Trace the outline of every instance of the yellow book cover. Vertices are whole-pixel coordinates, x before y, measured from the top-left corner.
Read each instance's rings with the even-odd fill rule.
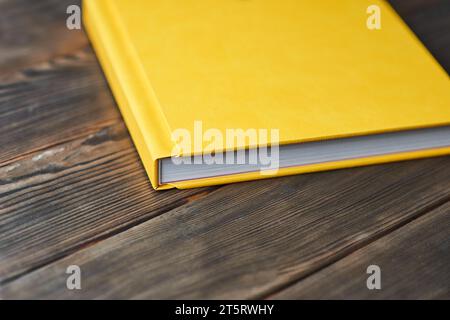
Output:
[[[84,24],[153,186],[157,189],[194,187],[370,164],[446,154],[450,154],[450,92],[448,75],[387,3],[379,0],[245,0],[84,0],[83,5]]]

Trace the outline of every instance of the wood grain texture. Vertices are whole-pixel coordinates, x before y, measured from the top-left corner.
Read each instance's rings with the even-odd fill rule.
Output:
[[[4,286],[2,292],[3,298],[249,298],[262,297],[320,269],[448,200],[450,195],[450,157],[442,157],[426,160],[272,179],[225,186],[196,201],[182,206],[22,277]],[[80,265],[83,275],[83,289],[76,292],[67,290],[65,284],[65,269],[72,264]]]
[[[450,299],[450,203],[446,203],[440,207],[415,220],[410,223],[348,256],[272,297],[276,299]],[[366,284],[367,277],[369,276],[366,272],[368,265],[378,265],[381,270],[381,290],[368,290]]]
[[[70,55],[82,48],[87,46],[88,42],[82,30],[71,30],[67,29],[66,24],[67,15],[66,10],[69,5],[80,5],[81,0],[0,0],[0,63],[1,77],[7,75],[10,71],[14,72],[34,65],[38,63],[45,62],[59,56]]]
[[[448,157],[243,183],[218,188],[159,192],[153,191],[133,147],[97,62],[83,31],[69,31],[65,26],[67,5],[80,3],[72,0],[0,0],[0,158],[0,298],[242,298],[265,297],[324,270],[346,256],[372,242],[376,244],[393,231],[395,244],[408,237],[403,232],[423,215],[428,220],[428,211],[444,203],[450,196],[450,161]],[[449,2],[441,0],[394,1],[394,6],[448,72],[450,65],[450,47]],[[76,263],[82,267],[82,291],[66,291],[66,266]],[[442,263],[448,262],[448,252],[429,251],[437,263],[427,266],[430,279],[443,279]],[[419,238],[431,244],[446,235],[441,228],[435,228],[436,235]],[[386,291],[387,296],[418,288],[402,282],[400,288]],[[360,256],[362,263],[371,256],[380,256],[379,250],[371,249]],[[425,249],[421,246],[411,246],[410,256]],[[420,226],[429,234],[430,224],[424,221]],[[392,256],[387,249],[381,256],[387,261]],[[408,266],[419,260],[410,258]],[[392,247],[397,253],[400,245]]]
[[[66,26],[67,15],[66,10],[69,5],[80,5],[81,0],[1,0],[0,5],[0,123],[0,166],[13,162],[21,156],[52,147],[58,144],[84,136],[89,132],[95,132],[100,127],[118,122],[121,118],[93,52],[88,46],[89,42],[83,30],[69,30]]]
[[[190,196],[201,194],[209,189],[195,189],[183,191],[173,190],[165,192],[155,192],[150,184],[123,124],[115,124],[79,139],[28,155],[22,159],[0,169],[0,283],[8,280],[68,254],[79,248],[87,245],[153,217],[190,200]]]
[[[59,59],[23,71],[17,74],[7,82],[0,82],[0,144],[2,148],[0,155],[0,166],[15,161],[17,157],[56,145],[96,131],[99,127],[121,121],[120,114],[110,93],[93,53],[89,50],[85,50],[72,57]]]

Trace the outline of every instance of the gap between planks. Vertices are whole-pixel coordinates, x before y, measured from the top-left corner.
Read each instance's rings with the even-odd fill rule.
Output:
[[[47,180],[30,183],[36,176],[42,175],[41,169],[48,165],[53,165],[59,168],[59,171],[67,171],[75,167],[81,167],[81,172],[85,171],[89,172],[89,168],[84,166],[83,162],[90,163],[105,155],[111,155],[118,152],[126,152],[132,154],[133,170],[139,172],[139,178],[136,183],[144,183],[142,194],[149,197],[149,201],[156,201],[149,213],[135,216],[121,224],[112,225],[111,229],[97,231],[95,235],[85,240],[82,239],[66,249],[61,250],[47,257],[43,257],[41,261],[22,270],[11,276],[7,276],[0,280],[0,284],[5,284],[70,255],[78,251],[143,223],[180,206],[202,198],[220,187],[215,187],[181,190],[155,191],[151,188],[144,170],[130,140],[125,127],[120,121],[113,125],[97,129],[95,134],[87,132],[85,136],[66,143],[55,144],[51,149],[37,153],[31,153],[15,164],[22,168],[20,173],[15,173],[7,167],[0,167],[0,187],[6,188],[0,195],[4,199],[3,204],[0,208],[1,215],[14,214],[14,209],[17,205],[13,199],[8,198],[9,196],[20,197],[23,188],[38,188],[52,180]],[[80,187],[75,187],[73,194],[75,199],[80,198]],[[24,194],[30,194],[32,199],[39,196],[35,190]],[[166,197],[168,202],[163,205],[156,204]],[[37,211],[32,205],[26,205],[31,210]],[[49,192],[47,188],[42,188],[42,192]],[[45,225],[52,224],[50,219]],[[57,207],[51,210],[60,211]],[[1,220],[4,226],[8,223]],[[92,148],[86,151],[82,148]],[[137,200],[134,206],[139,205]],[[66,214],[61,210],[61,215]],[[50,195],[45,197],[52,197],[50,190]],[[83,209],[79,215],[83,215]],[[82,155],[87,153],[88,157]],[[46,156],[40,159],[47,152]],[[103,149],[105,151],[95,151]],[[15,219],[12,215],[10,219]],[[63,152],[54,151],[62,150]]]
[[[331,260],[314,270],[295,279],[290,282],[256,296],[252,299],[270,299],[280,293],[294,286],[303,280],[337,263],[352,254],[373,243],[410,224],[439,208],[444,206],[450,202],[450,196],[420,211],[415,215],[385,230],[383,230],[379,233],[355,246],[347,251],[335,256],[335,259]]]
[[[347,254],[387,230],[391,230],[408,222],[449,198],[448,157],[432,159],[280,178],[225,186],[192,203],[184,205],[78,252],[9,284],[4,291],[6,296],[88,298],[110,297],[119,298],[123,297],[150,298],[154,297],[225,298],[230,297],[253,298],[292,282],[334,260],[336,256]],[[90,276],[84,280],[86,290],[78,293],[67,292],[60,276],[68,264],[77,264]]]

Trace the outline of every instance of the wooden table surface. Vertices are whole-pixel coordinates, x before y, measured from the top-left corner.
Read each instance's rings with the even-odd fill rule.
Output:
[[[199,189],[158,191],[152,189],[84,31],[68,30],[65,23],[67,6],[78,2],[73,0],[0,0],[0,298],[270,298],[450,298],[450,157],[444,157],[279,178]],[[448,72],[450,68],[450,1],[415,0],[392,1],[394,7]],[[81,267],[82,290],[68,290],[66,286],[68,265],[77,265]],[[367,290],[367,267],[373,264],[381,268],[381,290]]]

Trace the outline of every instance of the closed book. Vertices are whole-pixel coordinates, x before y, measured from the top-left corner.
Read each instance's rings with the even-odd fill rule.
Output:
[[[363,0],[245,0],[84,0],[83,5],[84,24],[153,187],[157,189],[186,188],[218,184],[441,155],[450,154],[450,92],[448,75],[385,0]]]

